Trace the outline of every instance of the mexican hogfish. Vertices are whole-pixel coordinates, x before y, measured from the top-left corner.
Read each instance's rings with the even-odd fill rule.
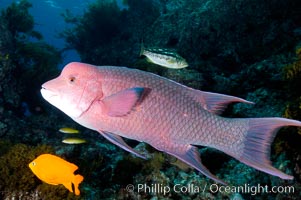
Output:
[[[252,103],[241,98],[196,90],[185,86],[163,77],[147,72],[123,67],[105,66],[98,67],[88,64],[73,62],[64,67],[60,76],[43,84],[41,91],[43,97],[50,103],[62,111],[78,123],[90,129],[97,131],[107,139],[113,143],[141,158],[145,158],[143,155],[125,143],[123,137],[147,143],[159,150],[172,155],[181,160],[215,181],[223,184],[227,184],[215,176],[202,164],[197,146],[199,145],[211,147],[221,151],[254,168],[283,179],[293,179],[293,177],[286,174],[273,167],[269,159],[270,147],[278,129],[283,126],[301,126],[301,122],[283,118],[225,118],[218,115],[224,110],[227,104],[233,102]]]

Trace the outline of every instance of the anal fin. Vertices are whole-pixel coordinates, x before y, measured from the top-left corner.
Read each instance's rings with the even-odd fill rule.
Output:
[[[73,191],[74,187],[73,189],[72,184],[71,182],[66,182],[62,183],[64,186],[66,188],[71,192],[74,193],[74,189]]]
[[[137,151],[135,150],[124,142],[124,140],[118,135],[111,133],[107,132],[99,131],[101,134],[102,135],[107,139],[114,144],[131,153],[132,153],[138,157],[145,159],[147,159],[146,157]]]
[[[225,185],[227,185],[227,183],[221,180],[210,172],[202,163],[201,161],[200,154],[198,151],[198,148],[191,145],[177,145],[172,148],[173,149],[163,150],[167,153],[172,155],[191,166],[203,174],[211,179],[212,179],[218,183]]]

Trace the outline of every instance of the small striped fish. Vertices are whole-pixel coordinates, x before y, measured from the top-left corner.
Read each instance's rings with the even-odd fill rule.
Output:
[[[188,66],[188,64],[184,58],[174,51],[169,49],[155,48],[145,48],[143,44],[142,44],[140,53],[140,57],[142,55],[146,56],[148,61],[155,64],[168,68],[175,69],[179,69],[184,68]]]

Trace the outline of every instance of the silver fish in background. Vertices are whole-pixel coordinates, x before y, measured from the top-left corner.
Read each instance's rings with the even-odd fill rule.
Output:
[[[79,132],[79,130],[73,128],[67,127],[62,127],[64,128],[60,128],[59,131],[59,132],[69,134],[78,134]]]
[[[256,169],[284,179],[293,179],[293,176],[288,175],[273,167],[269,159],[270,153],[270,146],[279,128],[286,126],[296,126],[301,127],[301,121],[282,118],[226,118],[218,115],[225,109],[228,104],[233,102],[252,103],[238,97],[196,90],[151,73],[123,67],[105,66],[99,67],[82,63],[73,62],[65,66],[60,76],[43,84],[41,91],[43,98],[61,110],[75,121],[84,126],[98,132],[108,140],[126,150],[142,158],[146,157],[125,143],[123,137],[147,143],[159,150],[174,156],[218,183],[227,184],[214,175],[203,165],[197,145],[206,146],[217,149]]]
[[[140,56],[142,55],[146,56],[148,61],[155,64],[168,68],[175,69],[180,69],[184,68],[188,66],[188,64],[184,58],[174,51],[169,49],[157,48],[145,48],[143,44],[143,42],[141,46]]]
[[[78,138],[64,138],[66,139],[62,140],[63,143],[68,144],[80,144],[88,142],[84,139]]]

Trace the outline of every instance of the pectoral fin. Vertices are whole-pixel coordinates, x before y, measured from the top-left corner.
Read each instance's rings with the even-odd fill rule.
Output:
[[[167,62],[169,64],[175,64],[176,62],[176,60],[174,59],[168,59]]]
[[[196,147],[189,145],[175,145],[177,146],[173,146],[171,149],[165,150],[164,149],[165,152],[172,155],[186,163],[196,169],[203,174],[213,180],[224,185],[226,185],[226,183],[214,175],[202,164],[199,152],[198,151],[197,147]]]
[[[147,159],[146,157],[137,151],[135,150],[124,142],[124,140],[119,136],[115,134],[101,131],[99,131],[104,137],[114,144],[131,153],[132,153],[138,157],[145,159]]]
[[[137,87],[136,88],[132,88],[124,90],[105,98],[102,100],[104,108],[108,115],[112,117],[120,117],[126,115],[131,111],[132,111],[135,106],[139,103],[144,95],[147,88]]]

